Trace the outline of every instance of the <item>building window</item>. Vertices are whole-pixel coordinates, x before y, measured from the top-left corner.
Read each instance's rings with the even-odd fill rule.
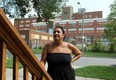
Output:
[[[36,22],[36,20],[32,20],[32,22]]]
[[[23,27],[23,25],[19,25],[19,27]]]
[[[95,22],[90,22],[89,25],[93,25],[94,23]]]
[[[23,39],[26,39],[26,35],[21,35]]]
[[[26,23],[30,22],[30,20],[26,20]]]
[[[102,22],[98,22],[99,25],[102,25]]]
[[[97,32],[99,33],[100,31],[100,33],[104,32],[104,27],[102,28],[97,28]]]
[[[84,30],[94,30],[94,28],[84,28]],[[79,28],[79,30],[82,30],[82,28]]]
[[[64,12],[64,14],[68,14],[68,12]]]
[[[67,29],[70,31],[76,31],[76,29]]]
[[[29,24],[24,25],[27,27],[31,25]]]
[[[24,21],[20,21],[20,23],[24,23]]]
[[[67,25],[66,24],[62,24],[63,27]]]
[[[92,18],[92,15],[89,15],[89,18]]]
[[[87,18],[87,15],[85,15],[85,18]]]

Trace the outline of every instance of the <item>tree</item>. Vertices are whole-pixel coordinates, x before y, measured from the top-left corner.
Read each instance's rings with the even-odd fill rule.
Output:
[[[20,17],[24,17],[25,14],[29,12],[30,8],[29,0],[2,0],[1,5],[1,6],[3,9],[5,13],[9,15],[9,17],[13,18]]]
[[[110,11],[111,11],[107,18],[108,22],[108,24],[106,24],[105,29],[105,34],[107,38],[110,42],[110,51],[113,52],[115,51],[116,43],[116,0],[114,1],[115,2],[110,5]]]
[[[53,12],[59,12],[64,5],[65,7],[65,5],[68,0],[10,0],[7,2],[7,6],[9,4],[11,6],[16,6],[13,8],[16,14],[14,14],[15,18],[16,16],[20,17],[18,16],[23,17],[24,17],[26,13],[28,13],[32,9],[36,10],[34,11],[37,12],[38,18],[37,22],[38,20],[39,22],[43,20],[47,22],[50,20],[48,19],[53,19],[54,17]],[[7,14],[11,15],[12,12],[8,12]],[[8,10],[8,7],[5,7],[5,10]]]
[[[35,10],[36,11],[38,16],[40,20],[37,21],[41,21],[41,18],[45,18],[44,19],[47,23],[49,19],[53,19],[54,17],[53,12],[59,12],[64,5],[65,5],[66,1],[69,1],[67,0],[32,0],[33,4],[33,6]]]

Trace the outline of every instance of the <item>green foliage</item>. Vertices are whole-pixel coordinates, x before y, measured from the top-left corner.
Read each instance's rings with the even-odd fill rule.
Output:
[[[114,1],[110,6],[110,14],[108,16],[108,20],[112,21],[116,21],[116,0],[114,0]]]
[[[7,68],[11,68],[12,70],[13,66],[13,59],[11,58],[10,57],[7,61],[6,66]],[[19,67],[19,69],[23,67],[23,66],[20,62]]]
[[[92,43],[91,46],[92,46],[91,49],[93,52],[100,52],[101,50],[102,45],[100,39],[96,38],[95,38]]]
[[[76,45],[76,44],[75,40],[71,40],[68,42],[74,45]]]
[[[105,31],[104,29],[105,35],[109,40],[110,40],[116,37],[116,21],[113,21],[111,22],[106,25],[105,26]]]
[[[39,54],[42,53],[43,47],[38,47],[40,48],[36,48],[32,50],[35,54]]]
[[[64,6],[68,0],[32,0],[33,4],[33,7],[37,13],[38,17],[40,20],[37,21],[43,20],[47,22],[50,20],[48,19],[53,19],[54,17],[53,11],[54,12],[59,12],[61,10],[62,6]]]
[[[35,10],[37,14],[39,19],[37,21],[39,22],[44,20],[44,21],[48,22],[50,20],[48,19],[53,19],[54,17],[53,11],[54,12],[59,12],[64,5],[65,7],[65,5],[68,0],[30,0],[32,1],[28,0],[12,0],[14,1],[10,1],[6,3],[6,5],[4,5],[5,10],[6,14],[12,15],[11,14],[13,13],[9,11],[8,12],[9,8],[10,7],[6,6],[8,4],[13,7],[10,8],[14,8],[14,9],[16,13],[16,14],[13,15],[15,16],[19,16],[17,17],[21,16],[19,17],[24,17],[26,13],[27,13],[33,9]],[[6,2],[3,0],[3,4],[4,3]]]
[[[116,45],[116,0],[114,1],[115,2],[110,5],[110,11],[111,11],[107,18],[107,20],[110,22],[106,25],[105,26],[105,30],[104,30],[106,38],[107,38],[110,43],[109,46],[110,46],[109,51],[110,52],[115,52],[116,50],[115,51]]]
[[[9,15],[9,17],[13,18],[20,17],[25,17],[23,16],[31,10],[31,7],[30,0],[2,0],[3,6],[4,7],[2,7],[5,13]]]
[[[93,44],[91,44],[86,47],[86,51],[93,52],[103,52],[112,53],[116,53],[116,45],[115,41],[110,41],[113,40],[115,39],[110,39],[109,45],[108,43],[108,45],[104,45],[101,40],[100,40],[96,38],[95,38],[92,43]]]
[[[18,11],[20,16],[23,17],[24,17],[24,15],[30,11],[31,5],[28,3],[31,1],[27,0],[15,0],[15,4],[19,10],[20,11]]]
[[[116,69],[116,67],[102,66],[88,66],[84,67],[75,69],[76,77],[77,75],[80,76],[87,77],[96,78],[108,80],[115,80],[116,78],[116,73],[115,75]]]
[[[86,57],[100,57],[107,58],[105,57],[110,58],[116,58],[116,53],[112,54],[113,53],[103,52],[84,52],[83,56]]]
[[[108,45],[111,46],[109,48],[109,52],[114,53],[116,52],[116,43],[112,42]]]

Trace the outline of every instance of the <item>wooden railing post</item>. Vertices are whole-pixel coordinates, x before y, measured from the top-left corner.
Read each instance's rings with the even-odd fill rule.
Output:
[[[13,55],[13,80],[18,80],[18,76],[19,72],[18,67],[19,69],[19,58],[17,56]]]
[[[42,76],[42,80],[46,80],[45,76],[43,74]]]
[[[29,70],[28,72],[28,67],[24,65],[23,75],[24,73],[23,78],[23,80],[28,80],[28,76]]]
[[[5,41],[4,43],[1,39],[0,41],[0,80],[6,80],[6,48],[7,50],[6,46],[7,48]]]
[[[32,76],[32,80],[36,80],[36,77],[33,73]]]

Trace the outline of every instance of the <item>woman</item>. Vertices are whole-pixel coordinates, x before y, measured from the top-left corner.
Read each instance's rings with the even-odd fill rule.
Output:
[[[74,70],[71,66],[71,63],[75,61],[80,58],[82,53],[81,52],[77,47],[67,42],[64,42],[65,32],[63,28],[64,27],[58,26],[54,28],[53,37],[54,41],[52,42],[47,43],[44,48],[42,52],[41,62],[42,66],[45,66],[46,60],[48,63],[48,70],[47,70],[49,74],[52,78],[54,80],[75,80],[75,77]],[[75,57],[71,58],[71,54],[75,55],[73,56]]]

